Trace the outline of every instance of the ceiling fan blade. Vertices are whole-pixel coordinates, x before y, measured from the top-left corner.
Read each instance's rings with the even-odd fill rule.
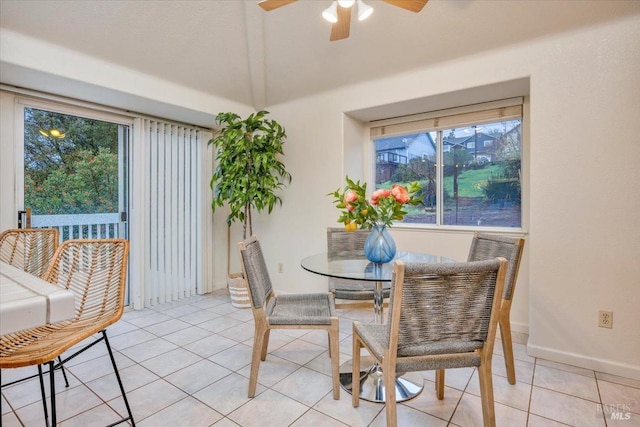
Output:
[[[382,0],[385,2],[398,7],[417,13],[421,11],[428,1],[429,0]]]
[[[332,25],[330,39],[332,41],[344,39],[349,37],[350,31],[351,12],[352,8],[344,8],[338,5],[337,11],[338,21]]]
[[[263,0],[258,3],[258,4],[262,9],[266,11],[270,11],[280,7],[283,6],[287,5],[296,1],[297,0]]]

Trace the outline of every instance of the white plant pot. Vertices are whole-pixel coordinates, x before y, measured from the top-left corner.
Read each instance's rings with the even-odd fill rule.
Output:
[[[251,304],[248,291],[247,284],[244,278],[242,273],[232,273],[228,275],[227,280],[228,287],[232,305],[237,308],[251,308]]]

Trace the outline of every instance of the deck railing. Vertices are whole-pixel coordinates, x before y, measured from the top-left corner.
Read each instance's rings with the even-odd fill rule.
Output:
[[[86,238],[115,238],[119,237],[119,213],[99,213],[97,214],[76,214],[54,215],[32,215],[31,220],[31,226],[34,228],[54,228],[58,229],[61,242],[69,239]]]

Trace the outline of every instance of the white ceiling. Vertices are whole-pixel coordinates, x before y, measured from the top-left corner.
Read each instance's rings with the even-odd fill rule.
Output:
[[[303,0],[267,13],[257,6],[257,0],[118,1],[110,0],[43,1],[0,0],[0,27],[11,30],[210,94],[260,108],[333,88],[431,65],[503,46],[578,28],[640,12],[640,1],[524,0],[431,0],[418,15],[379,1],[366,0],[376,10],[367,21],[359,22],[353,15],[350,38],[341,41],[329,42],[330,24],[321,19],[321,11],[330,5],[330,0]]]

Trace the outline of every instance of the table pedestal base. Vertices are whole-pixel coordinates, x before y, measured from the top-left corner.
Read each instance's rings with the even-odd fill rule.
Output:
[[[377,364],[375,364],[373,359],[368,357],[362,357],[360,371],[360,398],[367,401],[380,403],[384,403],[386,396],[382,370]],[[408,400],[419,394],[423,388],[423,384],[414,382],[400,376],[395,380],[396,398],[396,402],[400,402]],[[352,361],[350,360],[340,365],[340,382],[343,389],[349,393],[352,393]]]

